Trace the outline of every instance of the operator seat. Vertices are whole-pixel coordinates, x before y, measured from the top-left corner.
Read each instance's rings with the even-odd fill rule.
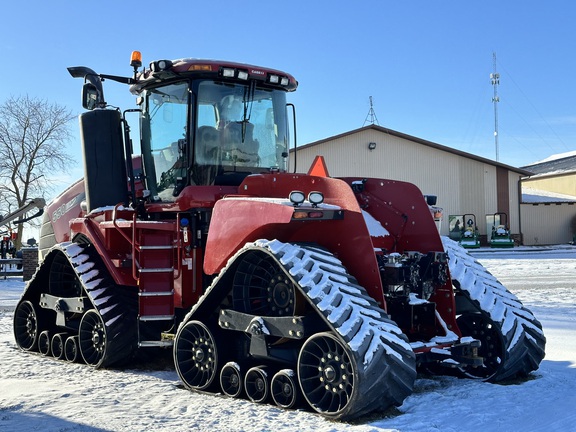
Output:
[[[196,162],[202,164],[209,164],[218,165],[218,151],[220,147],[220,133],[216,128],[209,126],[202,126],[198,128],[196,143]]]
[[[221,145],[220,138],[220,133],[216,128],[209,126],[202,126],[198,128],[196,138],[195,161],[192,176],[194,184],[199,185],[210,185],[214,183],[214,178],[216,177],[218,168],[220,164]]]
[[[222,132],[223,155],[224,161],[232,164],[238,166],[255,167],[259,166],[259,142],[253,138],[254,125],[247,122],[230,122],[225,127]]]

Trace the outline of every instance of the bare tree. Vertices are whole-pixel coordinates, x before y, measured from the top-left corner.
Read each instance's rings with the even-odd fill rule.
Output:
[[[52,187],[51,174],[64,171],[73,161],[66,152],[66,144],[70,137],[68,125],[73,116],[70,110],[56,104],[26,96],[12,97],[0,105],[0,207],[9,212],[23,205],[32,198],[45,196]],[[22,228],[19,224],[15,246],[20,249],[22,239]]]

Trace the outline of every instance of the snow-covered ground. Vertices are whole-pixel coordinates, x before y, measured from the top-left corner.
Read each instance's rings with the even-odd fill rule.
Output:
[[[24,286],[21,277],[0,278],[0,431],[222,431],[459,431],[576,431],[576,247],[567,246],[559,248],[519,248],[512,250],[478,250],[473,255],[531,309],[542,323],[547,339],[546,356],[539,369],[526,381],[505,385],[499,385],[451,377],[419,377],[413,394],[407,398],[401,407],[364,418],[352,424],[333,422],[308,412],[282,410],[270,405],[256,405],[246,401],[189,392],[180,386],[177,375],[169,361],[143,365],[125,370],[93,370],[87,367],[24,353],[15,348],[12,333],[13,310]]]

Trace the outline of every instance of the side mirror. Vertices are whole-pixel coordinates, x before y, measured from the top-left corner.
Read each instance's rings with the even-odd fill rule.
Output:
[[[104,99],[104,95],[101,80],[103,79],[95,72],[89,68],[81,66],[69,67],[67,68],[71,76],[75,78],[83,78],[85,82],[82,89],[82,107],[89,110],[99,107],[104,108],[106,104]]]
[[[425,198],[428,205],[431,206],[435,206],[437,203],[437,196],[433,195],[424,195]]]
[[[95,85],[88,82],[83,85],[82,90],[82,107],[88,110],[92,110],[99,106],[99,101],[100,97],[99,92]]]

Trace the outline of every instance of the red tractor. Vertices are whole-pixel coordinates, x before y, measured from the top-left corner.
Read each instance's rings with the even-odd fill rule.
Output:
[[[417,370],[459,374],[496,382],[525,375],[536,369],[544,356],[545,339],[540,324],[521,303],[454,242],[441,239],[423,194],[411,183],[369,178],[333,178],[287,172],[289,147],[286,95],[298,87],[294,77],[280,71],[238,63],[192,59],[154,61],[142,70],[140,58],[133,57],[134,76],[129,78],[99,74],[85,67],[69,68],[71,76],[84,78],[83,106],[89,110],[79,116],[86,175],[46,207],[40,243],[42,261],[14,313],[14,335],[19,348],[100,368],[133,362],[136,353],[149,347],[172,347],[176,371],[187,388],[218,392],[259,402],[270,400],[282,408],[307,407],[333,419],[349,419],[401,403],[412,392]],[[134,151],[125,114],[106,105],[102,85],[104,78],[126,84],[136,96],[140,125],[140,147]]]

